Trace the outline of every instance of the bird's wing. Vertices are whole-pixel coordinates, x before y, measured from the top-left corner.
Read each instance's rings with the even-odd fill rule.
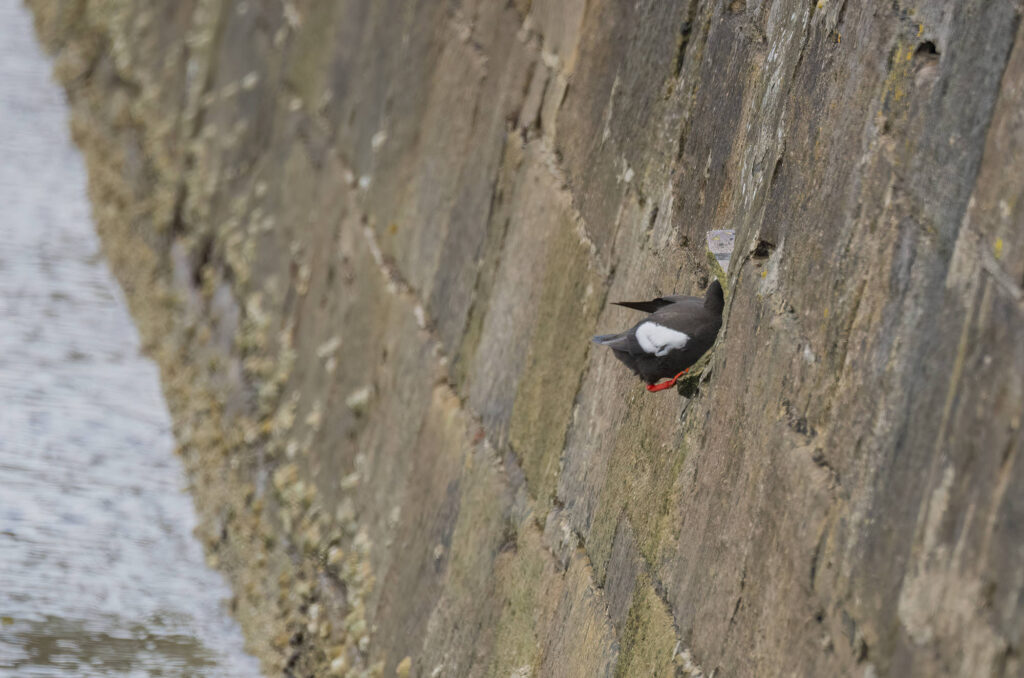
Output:
[[[685,333],[691,336],[702,335],[710,327],[721,325],[721,318],[707,309],[701,299],[693,297],[686,297],[682,301],[663,308],[646,319],[672,330]]]
[[[651,319],[646,319],[633,328],[620,334],[610,335],[600,335],[593,338],[593,342],[633,355],[663,356],[671,351],[683,348],[690,340],[690,336],[683,332],[659,323]]]
[[[690,300],[703,301],[702,299],[683,295],[669,295],[667,296],[659,297],[649,301],[637,301],[613,302],[613,304],[636,310],[653,313],[663,308],[677,303],[686,302]]]
[[[669,297],[660,297],[649,301],[636,301],[614,302],[612,304],[648,313],[653,313],[664,307],[674,303]]]
[[[678,350],[684,348],[690,340],[690,336],[685,332],[663,325],[651,318],[639,324],[635,329],[636,342],[645,353],[657,356],[663,356],[674,350]]]

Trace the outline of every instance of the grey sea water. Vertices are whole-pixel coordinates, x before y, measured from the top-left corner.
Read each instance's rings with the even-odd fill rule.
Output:
[[[18,0],[0,0],[0,677],[91,676],[259,676],[258,663],[243,651],[241,634],[222,603],[231,594],[221,576],[205,566],[202,550],[192,533],[196,520],[179,461],[173,456],[168,414],[160,392],[156,366],[140,354],[138,338],[121,294],[103,260],[90,219],[83,162],[68,137],[67,108],[60,89],[50,78],[51,64],[35,42],[30,15]]]

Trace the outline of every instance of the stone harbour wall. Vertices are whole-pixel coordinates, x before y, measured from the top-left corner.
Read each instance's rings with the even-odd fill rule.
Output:
[[[28,0],[74,109],[70,126],[87,159],[95,220],[149,349],[160,363],[209,558],[228,575],[235,593],[231,604],[268,676],[619,676],[1015,676],[1024,674],[1024,180],[1024,37],[1018,0],[931,0],[858,3],[834,0]],[[589,336],[627,327],[637,316],[609,302],[668,293],[700,294],[710,275],[704,235],[714,228],[736,232],[723,330],[695,397],[649,392]]]

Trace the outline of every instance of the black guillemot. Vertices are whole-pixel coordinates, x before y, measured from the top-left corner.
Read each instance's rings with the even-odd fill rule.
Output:
[[[661,297],[645,302],[614,302],[618,305],[651,314],[631,328],[619,334],[599,335],[592,338],[595,343],[610,347],[616,357],[647,383],[647,390],[652,392],[670,388],[713,344],[721,325],[724,299],[721,284],[715,279],[707,289],[704,298],[677,295]],[[662,378],[671,378],[668,382],[657,384]]]

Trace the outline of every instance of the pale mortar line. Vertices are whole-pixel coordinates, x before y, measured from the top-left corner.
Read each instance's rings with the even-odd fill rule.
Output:
[[[587,249],[590,256],[588,264],[592,270],[596,270],[606,277],[610,274],[610,251],[608,264],[604,264],[601,260],[597,246],[587,230],[585,221],[574,203],[572,191],[564,170],[561,166],[551,140],[546,136],[541,136],[529,143],[538,146],[538,156],[542,162],[543,167],[549,172],[554,183],[558,186],[557,191],[558,197],[565,202],[563,206],[571,220],[580,243]]]

